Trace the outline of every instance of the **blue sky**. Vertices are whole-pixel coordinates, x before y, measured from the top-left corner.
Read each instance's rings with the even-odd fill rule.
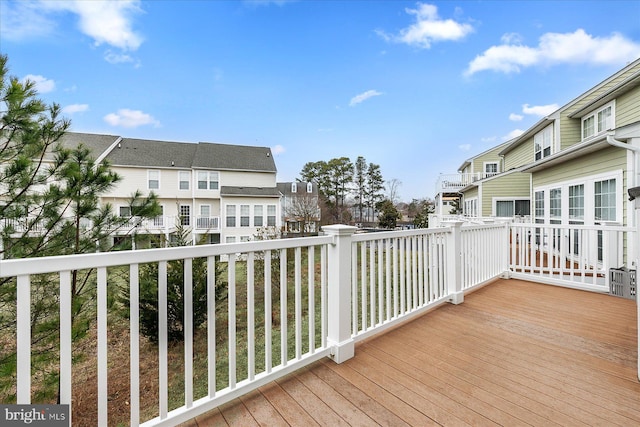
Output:
[[[399,179],[401,200],[433,196],[438,173],[454,173],[463,160],[509,139],[640,56],[640,1],[327,1],[54,1],[0,0],[0,52],[8,55],[11,75],[36,81],[42,99],[62,105],[74,131],[121,135],[125,137],[192,142],[200,141],[272,147],[280,181],[294,181],[305,163],[347,156],[353,161],[359,156],[380,165],[385,180]]]

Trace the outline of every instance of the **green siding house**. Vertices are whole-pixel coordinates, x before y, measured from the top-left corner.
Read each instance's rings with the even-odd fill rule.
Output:
[[[533,222],[544,224],[561,224],[592,225],[607,223],[634,225],[634,205],[626,196],[628,188],[640,186],[640,58],[541,120],[518,137],[498,147],[497,155],[502,168],[499,173],[469,182],[458,190],[462,197],[463,215],[471,217],[527,217]],[[472,159],[475,168],[477,161],[484,153]],[[473,164],[468,160],[463,166]]]

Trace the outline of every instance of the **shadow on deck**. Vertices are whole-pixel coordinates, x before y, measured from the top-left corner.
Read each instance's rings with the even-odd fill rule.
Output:
[[[415,426],[436,425],[509,425],[567,426],[578,425],[640,425],[640,384],[637,377],[637,314],[635,301],[599,294],[516,280],[499,280],[465,297],[464,304],[443,306],[413,321],[356,346],[356,357],[340,365],[326,359],[270,384],[192,420],[182,426],[321,425],[411,425]]]

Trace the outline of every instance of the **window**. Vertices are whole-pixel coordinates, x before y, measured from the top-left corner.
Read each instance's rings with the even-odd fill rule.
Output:
[[[485,176],[488,177],[492,176],[498,173],[498,163],[496,162],[485,162],[484,165]]]
[[[529,200],[497,200],[496,203],[496,216],[501,217],[508,217],[530,215],[530,205]]]
[[[249,227],[250,223],[250,206],[248,205],[240,205],[240,226],[243,227]]]
[[[477,216],[477,198],[473,198],[475,199],[468,199],[470,200],[465,199],[464,206],[464,215],[467,216],[473,217]]]
[[[122,217],[130,217],[131,215],[131,208],[128,206],[120,206],[119,209],[119,216]]]
[[[569,219],[572,221],[584,221],[584,184],[569,186]]]
[[[179,189],[182,190],[189,190],[190,172],[186,171],[185,171],[180,171],[179,174]]]
[[[540,218],[544,219],[544,191],[536,191],[534,195],[534,211],[536,219]]]
[[[555,189],[551,189],[550,192],[549,199],[551,224],[557,224],[561,222],[561,191],[560,187]]]
[[[190,205],[180,205],[179,209],[181,224],[184,226],[189,226],[190,224]]]
[[[534,136],[534,152],[536,161],[551,155],[552,149],[553,130],[553,126],[548,126]]]
[[[614,103],[605,106],[582,118],[582,138],[585,139],[602,133],[615,127],[614,118]]]
[[[217,172],[198,171],[198,189],[206,189],[215,190],[219,188],[219,176]]]
[[[274,205],[267,205],[267,226],[275,226],[276,224],[276,206]]]
[[[199,216],[197,219],[197,227],[199,228],[206,229],[215,228],[214,225],[213,218],[211,218],[211,205],[200,205],[199,210]]]
[[[595,182],[594,190],[595,206],[595,220],[608,221],[616,221],[616,179],[609,179]],[[603,251],[604,247],[602,231],[598,231],[597,240],[597,246],[598,260],[603,261]]]
[[[312,193],[313,191],[313,184],[311,183],[307,183],[307,193]]]
[[[297,193],[297,184],[296,182],[292,182],[291,185],[291,192],[293,193]]]
[[[236,206],[234,205],[227,205],[226,208],[226,226],[229,227],[235,227],[236,225]]]
[[[154,218],[153,221],[153,225],[156,227],[163,227],[164,225],[164,207],[162,204],[160,207],[160,215]]]
[[[608,221],[616,221],[616,180],[614,179],[595,182],[594,194],[595,200],[595,220]]]
[[[240,239],[241,242],[249,242],[251,240],[250,236],[241,236]]]
[[[255,205],[254,208],[254,226],[257,227],[262,227],[263,225],[263,206],[261,205]]]
[[[235,243],[236,241],[236,237],[234,236],[226,236],[225,240],[227,244],[228,243]]]
[[[148,173],[148,189],[159,189],[160,187],[160,171],[158,170],[149,170]]]

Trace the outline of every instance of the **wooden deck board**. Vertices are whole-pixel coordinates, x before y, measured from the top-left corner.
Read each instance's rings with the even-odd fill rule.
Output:
[[[507,425],[512,426],[621,426],[640,425],[640,384],[637,377],[637,326],[635,302],[614,297],[516,280],[500,280],[466,296],[463,304],[443,306],[409,323],[358,345],[355,357],[340,365],[328,360],[323,360],[197,418],[196,425],[289,425],[309,427],[314,425],[473,426]]]

